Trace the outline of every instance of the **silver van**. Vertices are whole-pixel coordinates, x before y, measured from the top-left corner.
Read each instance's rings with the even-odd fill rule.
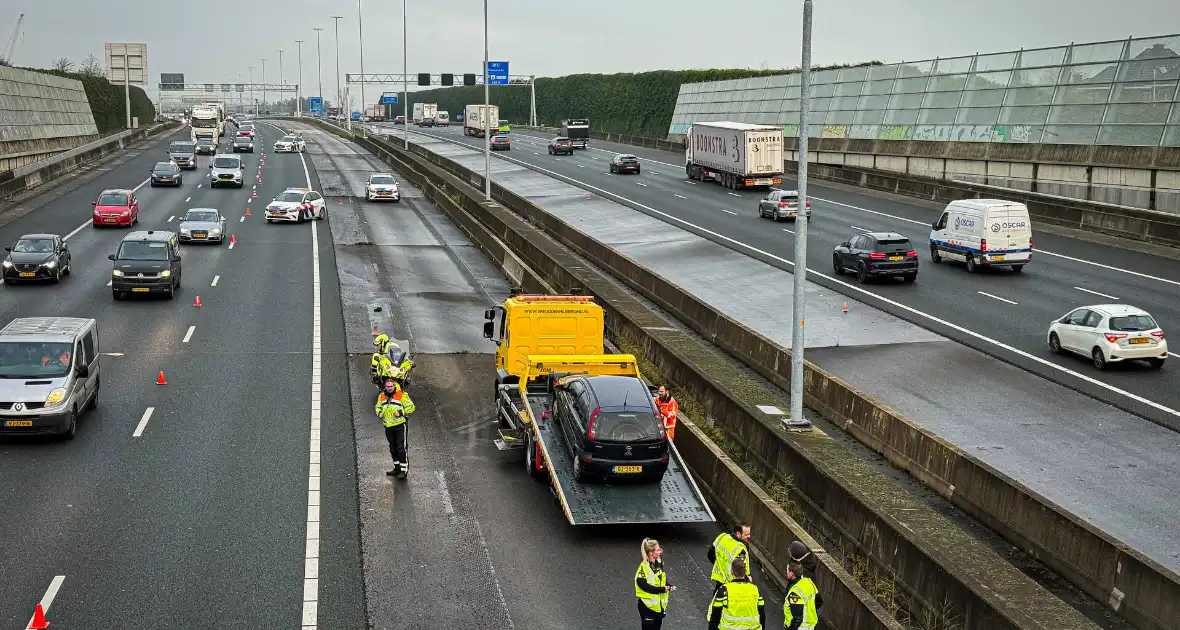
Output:
[[[95,409],[100,381],[99,343],[97,325],[94,319],[59,317],[17,318],[0,330],[0,435],[36,435],[55,434],[71,440],[76,436],[78,418],[87,409]]]

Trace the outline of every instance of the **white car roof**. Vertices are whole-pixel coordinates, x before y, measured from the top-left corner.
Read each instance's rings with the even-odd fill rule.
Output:
[[[1110,316],[1146,315],[1150,314],[1135,306],[1123,304],[1102,304],[1100,305],[1095,305],[1080,307],[1095,311]]]
[[[378,177],[380,176],[393,178],[393,175],[391,173],[377,172],[379,173],[374,173],[370,174],[370,180],[374,177]]]

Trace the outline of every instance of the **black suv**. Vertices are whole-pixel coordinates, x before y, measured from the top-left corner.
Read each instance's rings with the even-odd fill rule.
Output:
[[[851,271],[856,273],[857,279],[861,284],[877,277],[900,277],[906,282],[913,282],[916,278],[919,266],[919,261],[917,252],[908,238],[898,233],[888,232],[859,233],[836,247],[833,254],[833,270],[838,275]]]
[[[151,187],[156,187],[162,185],[167,185],[177,187],[182,186],[182,175],[180,167],[174,162],[157,162],[150,173],[151,180],[150,183]]]
[[[171,299],[181,284],[182,267],[177,233],[167,231],[149,231],[133,231],[122,240],[116,253],[107,257],[113,262],[112,281],[112,294],[115,300],[120,300],[129,293],[162,294]]]
[[[557,383],[554,408],[564,441],[574,461],[574,477],[581,483],[595,478],[615,480],[629,478],[655,483],[662,479],[669,464],[670,448],[662,420],[656,410],[651,392],[641,380],[624,376],[605,375],[601,376],[569,376]]]

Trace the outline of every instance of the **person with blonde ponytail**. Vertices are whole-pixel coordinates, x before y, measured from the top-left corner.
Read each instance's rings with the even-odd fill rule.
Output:
[[[641,544],[641,561],[635,575],[635,589],[641,621],[641,630],[660,630],[667,608],[670,593],[675,591],[676,587],[668,584],[661,560],[662,548],[657,540],[646,537]]]

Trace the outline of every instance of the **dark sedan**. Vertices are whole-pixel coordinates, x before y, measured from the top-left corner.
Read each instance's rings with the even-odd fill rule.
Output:
[[[596,479],[637,479],[654,483],[661,481],[669,463],[670,451],[669,442],[662,422],[655,408],[651,392],[641,380],[632,377],[604,375],[600,376],[573,376],[562,379],[556,386],[555,412],[565,443],[574,461],[574,477],[580,482]]]
[[[233,139],[232,150],[234,153],[241,152],[245,152],[254,153],[254,140],[248,137],[239,136]]]
[[[4,248],[9,253],[3,262],[3,282],[10,284],[25,281],[38,281],[49,280],[55,283],[60,281],[62,275],[69,275],[72,270],[70,252],[63,238],[55,234],[29,234],[21,237],[11,246]]]
[[[505,150],[511,150],[511,141],[509,137],[505,135],[496,135],[491,138],[490,144],[490,148],[492,151]]]
[[[212,139],[206,138],[201,138],[196,141],[195,151],[197,155],[213,155],[217,153],[217,144]]]
[[[917,252],[908,238],[901,234],[889,232],[868,232],[858,234],[836,247],[833,254],[833,271],[838,275],[850,271],[856,274],[858,282],[864,283],[871,279],[883,277],[901,277],[906,283],[915,281],[919,267],[919,261]]]
[[[569,138],[561,137],[556,137],[549,142],[548,147],[548,153],[551,155],[557,155],[562,154],[573,155],[574,151],[572,142]]]
[[[182,185],[182,175],[180,167],[174,162],[157,162],[151,171],[150,176],[150,183],[151,187],[155,187],[163,185],[177,187]]]
[[[610,173],[621,174],[621,173],[632,172],[636,174],[640,174],[641,168],[639,160],[636,156],[628,154],[619,154],[612,159],[609,166]]]

